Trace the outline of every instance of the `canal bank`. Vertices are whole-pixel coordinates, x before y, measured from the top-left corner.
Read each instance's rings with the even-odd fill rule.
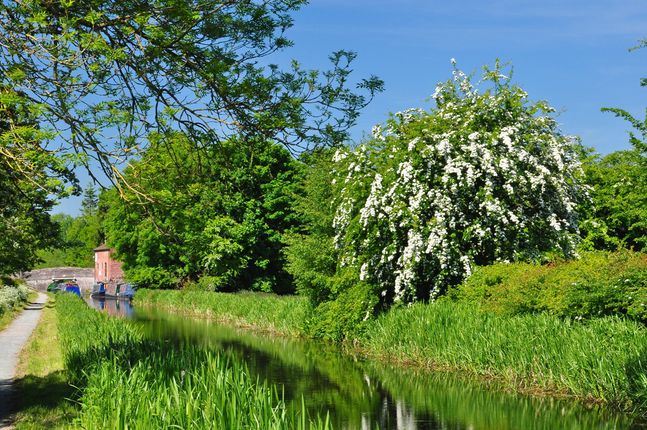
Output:
[[[585,406],[578,402],[517,395],[492,385],[471,382],[452,373],[435,373],[404,368],[343,353],[338,347],[291,337],[269,335],[265,332],[235,329],[206,320],[196,320],[153,309],[131,308],[127,302],[104,301],[92,304],[103,311],[87,313],[87,307],[73,305],[78,314],[68,312],[71,308],[59,309],[60,327],[82,327],[74,336],[79,341],[63,340],[62,344],[73,345],[75,349],[67,352],[68,357],[75,357],[77,368],[66,371],[74,379],[67,382],[83,388],[72,406],[82,415],[76,418],[99,428],[143,428],[133,424],[138,411],[145,410],[148,418],[153,407],[179,415],[173,418],[181,421],[186,418],[185,408],[208,408],[215,404],[208,389],[197,396],[204,382],[220,376],[204,373],[203,364],[225,359],[228,366],[248,374],[248,379],[279,393],[270,403],[273,410],[289,410],[314,419],[314,428],[323,428],[326,418],[331,428],[476,429],[643,429],[635,417],[616,412],[602,405]],[[121,416],[119,422],[100,421],[114,418],[114,414],[102,418],[96,414],[109,409],[133,412]],[[173,403],[164,393],[174,392],[178,402],[161,407],[156,396]],[[140,395],[145,386],[153,392],[152,404],[144,402],[148,397]],[[181,356],[184,361],[181,369],[174,365]],[[83,368],[88,378],[80,377],[78,368]],[[113,318],[119,314],[130,318]]]
[[[647,331],[643,325],[615,317],[598,318],[588,321],[567,320],[543,314],[505,317],[482,312],[478,308],[446,301],[439,301],[432,305],[419,304],[394,309],[364,324],[357,336],[344,344],[344,348],[365,357],[407,368],[448,371],[469,379],[481,380],[503,389],[545,398],[568,398],[590,405],[602,403],[613,409],[644,415],[647,408]],[[139,292],[135,304],[169,310],[175,313],[264,330],[305,335],[303,328],[308,302],[301,297],[279,297],[262,294],[232,294],[197,292],[145,290]]]
[[[128,316],[145,332],[147,337],[178,345],[184,342],[206,346],[222,352],[245,364],[254,377],[280,388],[289,407],[300,408],[303,398],[309,415],[328,414],[334,428],[365,429],[391,428],[414,429],[470,428],[475,429],[621,429],[642,428],[631,416],[615,412],[601,405],[584,405],[579,402],[526,396],[508,392],[500,384],[471,381],[454,373],[421,371],[387,364],[344,352],[334,345],[285,336],[269,336],[266,330],[253,331],[218,324],[213,321],[192,319],[151,308],[127,308],[125,304],[106,301],[92,304],[108,314]]]

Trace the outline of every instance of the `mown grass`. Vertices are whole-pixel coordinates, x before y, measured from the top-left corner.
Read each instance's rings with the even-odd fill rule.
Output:
[[[76,408],[72,400],[75,390],[68,383],[58,337],[58,320],[54,305],[55,295],[50,295],[49,301],[43,310],[40,322],[32,334],[26,345],[21,352],[16,375],[16,419],[15,426],[16,430],[31,429],[57,429],[68,428],[76,414]]]
[[[384,360],[433,369],[465,371],[483,377],[497,379],[506,386],[531,393],[570,396],[589,401],[602,401],[621,409],[644,413],[647,409],[647,329],[640,324],[615,317],[606,317],[583,322],[563,319],[543,314],[535,315],[501,316],[481,311],[477,307],[443,300],[433,304],[421,304],[394,309],[368,324],[359,344],[366,355]]]
[[[80,389],[78,398],[80,412],[74,423],[80,427],[97,429],[160,428],[274,429],[329,428],[327,420],[307,417],[304,408],[298,411],[287,408],[276,390],[251,378],[246,368],[222,354],[203,346],[146,339],[138,327],[121,319],[112,319],[89,308],[79,299],[71,295],[63,295],[58,298],[57,311],[60,322],[60,342],[70,383]]]
[[[298,336],[303,335],[303,327],[309,308],[308,300],[304,297],[294,296],[281,296],[259,293],[238,293],[234,294],[197,291],[139,290],[135,297],[135,305],[155,307],[183,314],[206,318],[223,323],[235,326],[267,331],[283,335]]]

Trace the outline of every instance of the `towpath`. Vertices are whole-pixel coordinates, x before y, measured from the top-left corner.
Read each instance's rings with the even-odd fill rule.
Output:
[[[6,329],[0,332],[0,429],[6,429],[11,428],[11,400],[13,379],[15,375],[18,358],[20,352],[23,347],[38,323],[43,308],[47,300],[47,295],[40,292],[35,302],[30,303],[12,322]]]

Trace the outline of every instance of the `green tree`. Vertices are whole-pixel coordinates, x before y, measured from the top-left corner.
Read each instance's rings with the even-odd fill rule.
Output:
[[[17,92],[0,85],[0,201],[2,205],[0,209],[0,275],[10,274],[20,271],[29,270],[38,260],[37,249],[51,245],[57,236],[57,225],[51,220],[49,212],[55,204],[54,197],[67,195],[70,191],[66,186],[66,181],[73,182],[73,177],[61,159],[44,149],[40,145],[43,134],[36,125],[31,105],[25,104]]]
[[[199,280],[203,288],[224,290],[249,289],[266,291],[287,292],[293,290],[290,279],[283,269],[283,234],[296,223],[290,202],[297,166],[290,154],[279,145],[263,141],[250,141],[243,143],[235,139],[197,151],[186,136],[175,133],[171,135],[154,135],[141,160],[131,163],[123,174],[131,187],[121,190],[127,200],[121,201],[116,190],[107,194],[105,204],[109,207],[105,224],[108,243],[116,248],[130,281],[154,287],[173,287],[180,283]]]
[[[303,146],[339,143],[347,137],[347,131],[355,122],[359,111],[383,85],[375,76],[358,81],[357,91],[349,89],[351,63],[356,55],[342,50],[331,55],[331,69],[323,72],[302,69],[296,61],[284,70],[270,63],[271,55],[291,45],[284,32],[292,25],[292,15],[306,0],[205,0],[198,2],[187,0],[141,0],[117,2],[106,0],[52,2],[44,0],[28,0],[19,2],[3,2],[0,8],[0,70],[6,83],[19,91],[22,97],[34,105],[39,122],[57,132],[51,136],[64,141],[66,150],[79,154],[78,161],[87,165],[94,159],[110,178],[122,178],[116,166],[146,146],[149,133],[179,130],[191,138],[191,142],[212,144],[227,141],[233,136],[240,136],[239,144],[259,139],[278,141],[294,151]]]
[[[629,133],[629,141],[634,149],[627,151],[621,151],[610,154],[601,159],[594,159],[591,163],[585,164],[589,184],[593,187],[592,192],[594,206],[593,211],[584,225],[589,237],[589,246],[607,248],[611,245],[618,244],[638,250],[647,248],[647,108],[646,106],[644,119],[639,119],[624,109],[616,108],[601,108],[605,112],[610,112],[627,121],[634,128]],[[647,39],[642,41],[632,50],[647,47]],[[640,85],[647,88],[647,78],[642,78]]]
[[[302,154],[300,160],[305,166],[303,175],[298,184],[298,190],[294,197],[294,207],[300,218],[300,226],[287,236],[288,247],[286,248],[287,270],[293,275],[297,291],[301,294],[308,295],[313,303],[317,304],[329,300],[335,296],[336,285],[335,278],[338,254],[333,242],[334,233],[333,220],[335,213],[333,202],[334,196],[331,183],[335,178],[333,156],[334,150],[323,149]]]
[[[582,245],[584,249],[614,250],[621,246],[638,250],[646,249],[647,243],[647,181],[645,170],[644,158],[636,149],[614,152],[603,157],[596,155],[583,164],[587,183],[590,187],[591,204],[583,214],[583,221],[579,224],[583,239]]]
[[[94,215],[98,212],[99,197],[95,188],[93,185],[88,185],[84,191],[83,195],[82,206],[82,213],[87,216]]]

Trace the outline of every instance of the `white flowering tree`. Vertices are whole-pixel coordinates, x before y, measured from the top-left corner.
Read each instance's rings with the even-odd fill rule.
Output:
[[[372,139],[353,150],[339,150],[335,155],[335,181],[338,208],[334,220],[335,244],[340,254],[339,266],[356,268],[361,280],[375,287],[386,303],[433,299],[468,276],[474,266],[501,261],[532,260],[557,249],[567,256],[573,255],[577,229],[575,209],[577,202],[587,193],[579,183],[580,168],[573,149],[577,143],[573,138],[561,134],[551,114],[555,111],[545,102],[531,103],[523,90],[512,84],[498,63],[494,69],[485,68],[483,78],[475,87],[469,77],[454,67],[453,78],[438,85],[433,96],[437,107],[429,111],[411,110],[394,115],[384,127],[375,126]]]

